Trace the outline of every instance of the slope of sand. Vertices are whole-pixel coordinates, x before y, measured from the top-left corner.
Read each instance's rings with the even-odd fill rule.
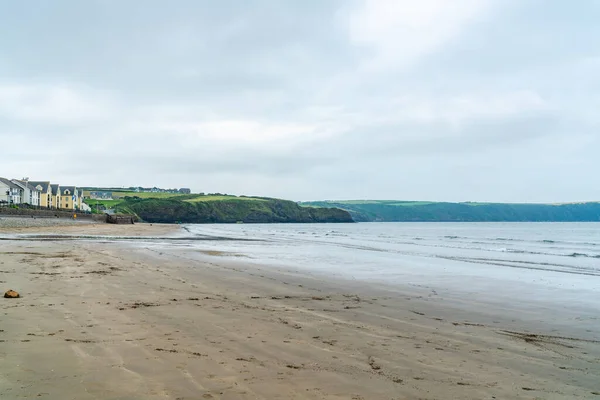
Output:
[[[3,290],[14,289],[24,294],[22,299],[0,299],[0,391],[2,398],[13,399],[275,399],[581,399],[600,398],[600,344],[592,339],[579,340],[561,332],[523,333],[508,320],[485,324],[430,301],[418,291],[395,291],[369,284],[321,279],[308,275],[250,265],[241,254],[234,262],[217,256],[221,254],[189,248],[166,250],[141,244],[105,243],[82,241],[1,241],[0,246],[0,286]],[[126,235],[174,233],[174,227],[134,225]],[[106,234],[123,233],[122,228],[105,225],[95,228]],[[82,233],[74,227],[64,227],[64,233]]]

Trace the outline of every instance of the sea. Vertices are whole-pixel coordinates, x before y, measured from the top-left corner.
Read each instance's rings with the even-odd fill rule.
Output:
[[[566,280],[572,279],[600,283],[600,223],[359,223],[355,224],[285,224],[185,225],[184,229],[195,237],[227,238],[227,241],[217,241],[212,244],[215,249],[240,253],[265,263],[309,269],[359,279],[393,282],[443,280],[444,276],[468,275],[522,281],[544,274],[556,278],[549,281],[562,288]]]
[[[553,316],[557,325],[579,325],[600,335],[600,223],[358,223],[354,224],[276,224],[184,225],[187,237],[198,239],[218,238],[223,240],[201,240],[183,244],[215,252],[220,257],[228,257],[250,263],[288,269],[325,278],[336,278],[396,287],[400,293],[403,288],[418,289],[445,301],[464,304],[470,300],[480,308],[482,304],[500,312],[508,308],[523,317]]]

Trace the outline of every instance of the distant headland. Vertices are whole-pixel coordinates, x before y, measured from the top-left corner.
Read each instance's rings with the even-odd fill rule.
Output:
[[[356,222],[371,222],[375,221],[386,222],[600,222],[600,202],[590,202],[559,204],[527,204],[466,202],[462,203],[388,200],[352,200],[348,201],[324,201],[302,202],[302,206],[338,208],[348,211]]]

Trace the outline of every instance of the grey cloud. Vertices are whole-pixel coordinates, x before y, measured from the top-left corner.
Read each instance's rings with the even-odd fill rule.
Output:
[[[552,116],[523,116],[493,120],[475,120],[464,123],[459,129],[455,129],[443,123],[436,123],[425,126],[412,123],[396,124],[364,128],[347,134],[344,139],[348,151],[354,149],[360,154],[367,158],[378,157],[400,157],[411,155],[455,154],[461,156],[467,156],[471,153],[476,153],[490,147],[507,149],[516,146],[527,146],[529,142],[536,140],[552,140],[553,135],[561,135],[563,131],[558,120]]]

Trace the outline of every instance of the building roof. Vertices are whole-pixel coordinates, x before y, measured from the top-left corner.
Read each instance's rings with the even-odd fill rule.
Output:
[[[29,181],[29,182],[32,186],[37,187],[38,185],[42,187],[42,192],[47,192],[50,186],[50,182],[48,181]]]
[[[61,185],[57,184],[51,184],[52,195],[56,195],[58,194],[59,186]]]
[[[62,186],[60,187],[61,195],[64,196],[71,196],[75,194],[76,194],[76,190],[77,190],[75,186]],[[65,194],[65,193],[68,189],[69,193],[70,194]]]
[[[35,186],[37,185],[32,185],[31,182],[28,181],[26,182],[22,180],[16,180],[16,179],[12,182],[18,185],[22,188],[26,188],[30,190],[31,191],[39,191]]]
[[[0,176],[0,182],[9,187],[10,188],[16,189],[20,189],[20,187],[16,184],[9,180],[10,179],[2,178]]]

